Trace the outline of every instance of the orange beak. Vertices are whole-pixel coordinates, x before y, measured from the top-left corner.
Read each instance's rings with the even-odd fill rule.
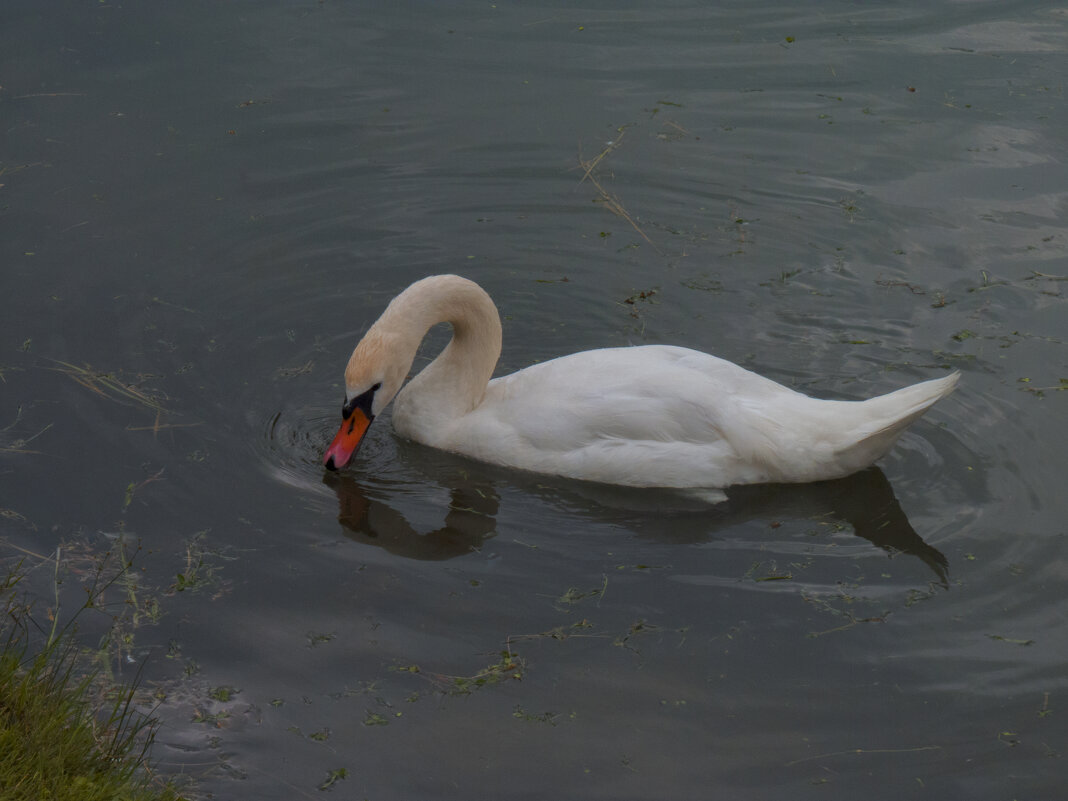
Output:
[[[372,420],[361,408],[354,408],[349,416],[345,418],[339,430],[324,455],[324,466],[330,470],[337,470],[346,466],[356,453],[363,438]]]

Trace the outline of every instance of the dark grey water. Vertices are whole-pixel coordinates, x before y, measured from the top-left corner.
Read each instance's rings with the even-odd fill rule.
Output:
[[[154,753],[162,772],[190,774],[204,798],[319,798],[322,784],[342,798],[902,798],[1055,798],[1063,789],[1068,646],[1066,347],[1065,10],[1038,3],[587,4],[581,7],[504,4],[353,4],[327,3],[8,3],[0,14],[0,258],[0,556],[59,555],[66,610],[76,608],[91,560],[122,540],[135,555],[136,585],[108,592],[127,639],[110,666],[156,693],[163,727]],[[343,365],[354,342],[396,292],[423,275],[451,270],[478,280],[498,301],[506,327],[501,372],[583,348],[659,341],[707,350],[815,395],[856,399],[959,368],[962,387],[912,430],[879,469],[827,486],[746,491],[716,509],[688,508],[667,494],[607,491],[485,467],[397,440],[382,420],[351,471],[325,479],[318,460],[337,423]],[[31,584],[50,605],[54,563],[30,556]],[[107,618],[85,619],[87,645],[105,633]],[[580,165],[607,151],[588,182]]]

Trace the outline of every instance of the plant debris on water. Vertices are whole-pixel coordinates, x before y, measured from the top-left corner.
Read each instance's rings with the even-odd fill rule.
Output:
[[[609,193],[599,181],[595,171],[600,163],[609,155],[621,146],[626,132],[626,126],[621,126],[617,131],[618,135],[615,140],[609,142],[601,152],[591,160],[586,160],[579,154],[579,165],[583,170],[583,175],[579,183],[589,181],[598,192],[597,202],[603,203],[610,212],[626,221],[649,245],[659,252],[657,248],[630,214],[623,206],[617,197]]]
[[[587,598],[595,597],[599,600],[603,598],[606,591],[608,582],[607,575],[605,575],[601,586],[584,591],[578,589],[573,587],[569,588],[560,596],[556,599],[555,604],[558,608],[564,608],[569,607]]]
[[[20,437],[9,441],[8,444],[0,444],[0,452],[28,454],[39,454],[39,451],[28,448],[28,444],[51,428],[53,424],[49,423],[36,433],[29,437]],[[20,405],[16,410],[15,420],[3,429],[0,429],[0,435],[5,434],[16,426],[19,422],[22,416],[22,408]],[[2,372],[0,372],[0,378],[2,378]]]
[[[81,367],[59,360],[52,360],[59,366],[51,369],[64,373],[81,386],[102,397],[122,403],[135,403],[160,412],[166,412],[160,399],[142,389],[135,384],[126,382],[113,373],[97,370],[87,364]],[[141,376],[142,382],[152,376]]]
[[[327,777],[317,788],[321,791],[331,790],[336,783],[347,778],[347,769],[343,768],[329,770]]]

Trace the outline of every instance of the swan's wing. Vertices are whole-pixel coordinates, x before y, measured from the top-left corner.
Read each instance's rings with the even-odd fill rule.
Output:
[[[541,448],[565,451],[597,439],[618,439],[661,442],[712,442],[723,438],[708,407],[712,389],[707,375],[680,363],[673,349],[648,347],[586,351],[533,366],[491,382],[481,408],[494,414],[501,422],[511,426],[527,441]]]
[[[648,346],[644,347],[586,351],[533,366],[491,382],[481,406],[458,422],[452,434],[458,450],[488,461],[595,480],[634,485],[723,486],[747,480],[747,443],[738,443],[738,427],[750,438],[760,438],[751,429],[757,397],[792,392],[726,361],[684,348]],[[746,426],[738,425],[739,417],[746,418]]]

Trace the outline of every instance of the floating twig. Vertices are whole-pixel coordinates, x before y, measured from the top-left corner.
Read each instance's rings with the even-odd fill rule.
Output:
[[[600,200],[610,212],[623,219],[651,246],[659,253],[659,250],[623,206],[617,197],[607,192],[595,176],[594,171],[601,162],[621,144],[626,131],[621,131],[618,137],[614,140],[591,161],[584,160],[580,154],[579,165],[584,171],[580,184],[588,180],[595,188],[600,196]]]
[[[147,394],[135,386],[124,382],[111,373],[98,371],[87,364],[81,367],[59,360],[50,360],[61,366],[52,369],[66,374],[74,381],[100,396],[122,403],[125,399],[161,412],[166,410],[157,399]]]
[[[825,759],[850,755],[889,754],[903,754],[942,750],[942,746],[934,745],[926,745],[913,747],[899,748],[865,749],[859,748],[821,754],[802,758],[786,763],[787,768],[802,763],[820,759]]]

